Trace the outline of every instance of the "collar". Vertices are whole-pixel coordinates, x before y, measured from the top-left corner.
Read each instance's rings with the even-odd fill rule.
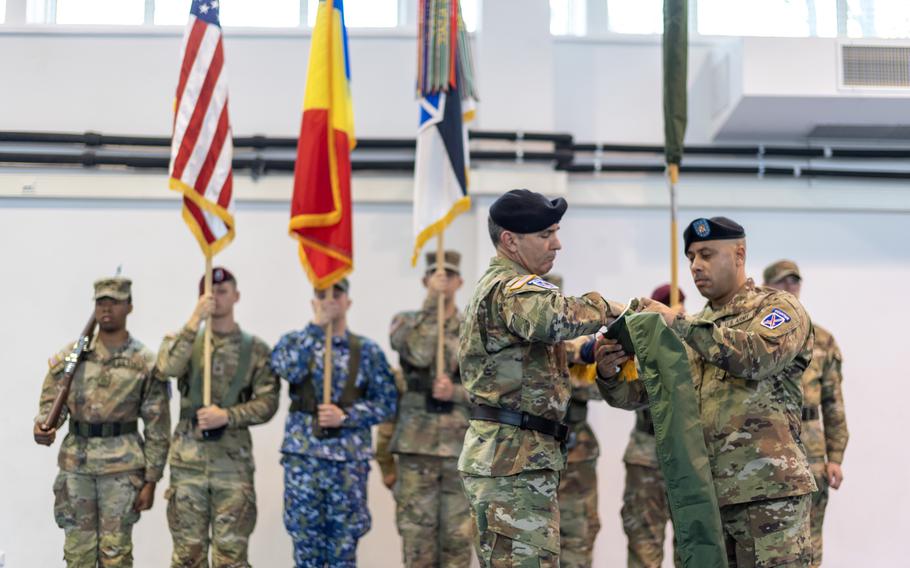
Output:
[[[716,310],[711,307],[710,302],[707,303],[704,310],[704,318],[713,321],[738,314],[744,311],[747,298],[752,295],[756,288],[753,278],[748,278],[730,301],[720,308]]]
[[[519,275],[531,274],[526,268],[514,261],[498,254],[492,258],[489,266],[513,272]]]

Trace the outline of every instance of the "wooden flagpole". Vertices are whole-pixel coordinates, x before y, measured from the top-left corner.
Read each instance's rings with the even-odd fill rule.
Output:
[[[211,378],[212,356],[212,314],[208,314],[205,323],[204,340],[203,369],[203,406],[207,407],[212,404],[211,395]],[[206,254],[206,265],[204,281],[204,294],[211,294],[213,285],[213,260],[211,254]]]

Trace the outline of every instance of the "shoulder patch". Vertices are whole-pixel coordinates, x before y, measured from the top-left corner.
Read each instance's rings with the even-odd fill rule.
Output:
[[[791,317],[780,308],[773,308],[771,312],[761,320],[761,325],[770,330],[776,329],[782,325],[791,321]]]
[[[522,287],[534,279],[538,278],[538,276],[534,274],[516,277],[507,282],[506,286],[509,291],[513,291],[518,289]]]
[[[534,285],[542,288],[549,289],[557,289],[559,287],[539,277],[535,277],[535,278],[527,282],[528,285]]]

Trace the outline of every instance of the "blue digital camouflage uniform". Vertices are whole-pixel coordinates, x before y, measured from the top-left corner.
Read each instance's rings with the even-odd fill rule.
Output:
[[[285,525],[294,542],[295,563],[297,567],[355,567],[357,541],[370,529],[371,521],[367,505],[367,478],[373,453],[370,428],[394,415],[397,403],[397,391],[392,373],[380,348],[375,342],[363,338],[356,386],[364,392],[363,396],[344,409],[347,417],[336,437],[318,439],[313,432],[315,415],[304,412],[289,412],[282,449],[285,472]],[[293,386],[311,380],[317,394],[322,392],[325,335],[322,328],[310,323],[304,330],[289,333],[282,337],[272,352],[271,363],[273,370]],[[332,339],[332,399],[337,405],[348,379],[351,334]]]

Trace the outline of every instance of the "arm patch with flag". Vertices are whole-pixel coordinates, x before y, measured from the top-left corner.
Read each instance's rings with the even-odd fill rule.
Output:
[[[210,257],[219,252],[233,240],[235,233],[232,192],[232,136],[228,114],[227,76],[224,67],[224,54],[219,15],[219,0],[193,0],[184,39],[180,73],[176,94],[169,178],[170,189],[183,193],[183,217],[205,254]]]

